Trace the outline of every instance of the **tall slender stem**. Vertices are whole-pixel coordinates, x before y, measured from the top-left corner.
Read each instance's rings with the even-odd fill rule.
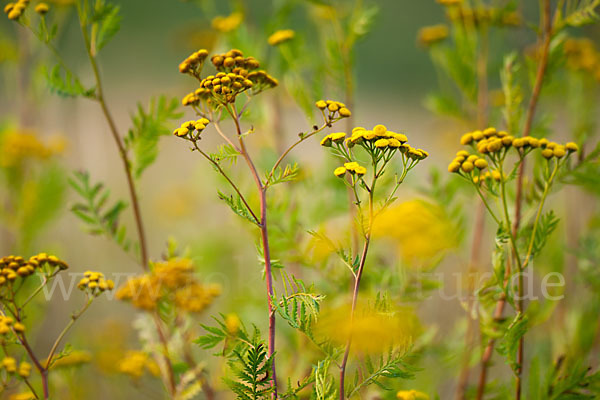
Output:
[[[87,23],[84,12],[78,0],[77,7],[81,30],[86,48],[87,53],[94,75],[96,86],[96,93],[95,98],[98,102],[109,127],[111,134],[118,149],[120,157],[124,167],[130,198],[132,205],[137,232],[140,245],[140,256],[141,264],[144,270],[148,270],[148,254],[146,240],[141,213],[130,161],[124,144],[122,138],[119,133],[115,122],[105,100],[104,95],[101,77],[96,59],[95,51],[92,47],[89,35],[87,29]]]
[[[543,0],[543,10],[541,10],[543,27],[541,52],[533,90],[528,106],[523,132],[523,136],[527,136],[530,134],[536,109],[538,104],[540,95],[548,65],[549,52],[552,34],[551,4],[550,0]],[[514,223],[512,227],[512,237],[516,236],[520,225],[522,210],[523,184],[524,172],[526,167],[525,160],[522,160],[519,166],[518,172],[515,204]],[[490,339],[483,354],[477,395],[476,399],[481,400],[484,395],[487,372],[487,368],[493,352],[495,341]],[[519,347],[517,351],[517,362],[519,366],[516,393],[516,398],[520,400],[521,392],[521,381],[520,377],[521,367],[524,357],[524,340],[522,337],[519,342]],[[501,318],[505,306],[506,300],[505,296],[501,296],[496,305],[496,309],[494,315],[495,320]],[[518,286],[519,294],[522,290],[522,279],[519,279]],[[508,285],[508,279],[505,279],[504,286]]]
[[[361,280],[363,273],[370,242],[372,229],[374,218],[374,213],[373,209],[374,205],[374,194],[377,176],[377,164],[374,160],[373,165],[374,174],[373,179],[369,193],[369,224],[365,232],[365,239],[359,263],[358,270],[355,276],[351,308],[350,325],[350,332],[347,341],[340,369],[339,396],[340,400],[345,400],[345,376],[348,359],[353,337],[353,332],[355,313],[357,303]],[[359,202],[358,196],[356,197],[357,203]]]
[[[64,337],[74,324],[77,319],[87,310],[93,301],[93,297],[91,297],[80,311],[72,315],[69,322],[62,331],[57,338],[54,343],[50,351],[44,367],[47,371],[51,365],[52,359],[60,343]]]
[[[365,240],[360,260],[359,267],[354,283],[351,311],[350,326],[353,327],[356,306],[358,297],[359,289],[368,250],[370,241],[370,237]],[[340,400],[345,400],[345,373],[351,345],[352,341],[352,328],[351,330],[346,345],[342,361],[340,365],[340,382],[339,386]]]
[[[259,225],[261,233],[261,239],[263,250],[263,256],[265,267],[265,276],[267,293],[268,311],[269,316],[268,321],[268,356],[272,358],[275,351],[275,344],[276,322],[274,308],[272,303],[272,299],[274,294],[269,241],[268,237],[267,218],[267,186],[263,185],[257,170],[246,148],[243,137],[238,114],[234,104],[225,107],[234,121],[240,146],[240,151],[248,166],[252,175],[259,193],[260,199],[260,221]],[[277,399],[277,384],[275,359],[273,357],[272,362],[272,377],[273,399]]]
[[[542,51],[535,82],[527,113],[523,136],[528,136],[530,133],[534,117],[548,64],[550,46],[552,35],[551,0],[544,0],[542,16],[543,30]],[[515,217],[512,236],[516,236],[520,225],[522,200],[523,180],[525,165],[524,159],[519,168],[519,172],[517,180],[517,188],[515,204]],[[520,400],[522,384],[521,380],[522,366],[524,359],[524,335],[520,339],[517,354],[517,379],[515,393],[516,400]],[[520,273],[518,283],[519,302],[517,303],[518,311],[522,311],[523,307],[522,290],[523,292],[523,280],[522,273]]]

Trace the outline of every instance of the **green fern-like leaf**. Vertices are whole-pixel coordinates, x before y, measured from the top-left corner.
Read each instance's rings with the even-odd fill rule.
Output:
[[[120,7],[114,4],[106,2],[103,0],[96,0],[95,7],[91,22],[97,26],[97,29],[93,29],[92,32],[96,32],[96,36],[95,40],[96,46],[96,51],[100,51],[112,38],[119,31],[120,27],[121,17],[119,13]]]
[[[528,329],[528,318],[522,314],[518,314],[509,326],[497,347],[497,351],[507,358],[507,362],[515,372],[517,371],[519,366],[517,362],[517,350],[519,345],[520,339],[524,336]]]
[[[161,96],[157,99],[152,99],[146,111],[142,105],[138,103],[137,113],[132,116],[133,127],[129,130],[128,134],[125,138],[125,146],[128,151],[133,151],[133,160],[132,160],[134,175],[138,178],[142,175],[143,171],[154,162],[158,154],[158,142],[161,136],[169,135],[171,131],[170,126],[171,121],[181,117],[182,113],[178,112],[179,101],[175,98],[168,100],[165,96]]]
[[[218,191],[218,195],[219,199],[224,201],[231,209],[235,214],[243,218],[256,225],[258,222],[250,212],[243,202],[240,196],[227,195],[220,191]]]
[[[267,356],[267,350],[265,345],[260,338],[259,330],[255,328],[254,334],[251,341],[246,344],[243,348],[234,350],[228,364],[232,372],[235,379],[228,378],[224,378],[224,381],[237,396],[238,399],[249,400],[259,400],[269,398],[272,391],[271,369],[272,363],[272,357]]]
[[[95,97],[95,88],[87,89],[83,86],[78,78],[69,70],[57,63],[50,71],[44,67],[44,73],[51,92],[52,92],[64,97],[76,97],[81,96],[91,98]]]
[[[81,196],[82,201],[78,202],[71,207],[71,211],[80,219],[84,222],[89,233],[96,235],[105,235],[116,242],[124,251],[129,251],[131,246],[131,241],[128,239],[125,226],[120,224],[120,217],[122,212],[127,208],[127,204],[123,201],[118,201],[109,206],[108,202],[110,195],[109,189],[106,189],[102,183],[92,183],[88,172],[74,172],[73,177],[69,179],[69,185]]]
[[[598,14],[597,9],[600,5],[600,0],[566,0],[558,10],[556,16],[555,29],[557,30],[567,26],[577,27],[593,23],[600,20],[600,16]]]

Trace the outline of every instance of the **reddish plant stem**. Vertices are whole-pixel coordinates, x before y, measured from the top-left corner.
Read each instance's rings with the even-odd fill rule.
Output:
[[[227,109],[235,123],[240,147],[240,151],[248,166],[255,182],[256,186],[259,191],[260,201],[260,221],[259,226],[261,233],[261,238],[263,249],[263,255],[265,267],[265,275],[267,294],[269,319],[268,320],[268,356],[272,357],[275,351],[275,343],[276,323],[272,300],[274,294],[271,263],[270,247],[268,238],[267,217],[267,190],[268,186],[265,186],[261,180],[258,172],[247,150],[244,142],[238,114],[233,103],[230,110],[228,106]],[[272,377],[273,399],[277,399],[277,384],[275,359],[273,357],[272,362]]]
[[[542,17],[544,26],[541,53],[532,94],[528,106],[525,123],[523,131],[523,136],[527,136],[530,134],[535,113],[538,103],[548,64],[549,51],[552,34],[551,5],[549,0],[544,0],[544,8],[542,12]],[[515,203],[515,213],[512,234],[515,238],[519,228],[522,211],[523,181],[525,166],[525,160],[523,160],[519,167],[517,181],[517,185]],[[477,395],[476,399],[481,400],[485,391],[486,377],[488,364],[493,352],[494,344],[494,340],[490,339],[482,357],[481,370]],[[517,362],[518,366],[517,373],[516,391],[515,395],[518,400],[521,395],[521,380],[522,364],[524,357],[524,338],[522,337],[519,342],[519,346],[517,352]],[[494,319],[500,319],[504,310],[506,299],[504,295],[497,302]],[[517,311],[523,310],[522,279],[519,279],[518,286],[519,299],[517,303]],[[507,267],[505,276],[504,289],[508,283],[506,275],[510,275],[510,267]]]
[[[545,76],[548,64],[549,52],[552,35],[551,4],[550,0],[545,0],[543,14],[543,30],[542,53],[536,76],[535,84],[529,104],[528,108],[526,121],[523,133],[523,136],[528,136],[531,130],[534,117]],[[523,180],[525,165],[525,159],[519,167],[519,172],[517,182],[517,189],[515,203],[515,215],[512,232],[514,238],[517,236],[521,219],[523,190]],[[521,336],[517,352],[517,363],[515,396],[516,400],[520,400],[521,396],[522,382],[522,367],[524,360],[524,336]],[[522,313],[524,309],[523,290],[523,276],[519,273],[518,286],[518,290],[519,298],[517,302],[517,311]]]
[[[48,370],[42,366],[40,362],[35,355],[24,334],[21,336],[16,335],[19,341],[25,349],[29,357],[38,371],[41,377],[43,392],[44,400],[49,398],[48,371]]]

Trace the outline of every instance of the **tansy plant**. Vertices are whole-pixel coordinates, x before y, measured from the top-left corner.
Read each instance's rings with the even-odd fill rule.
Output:
[[[376,125],[371,131],[361,127],[354,128],[350,136],[343,132],[330,134],[321,139],[321,145],[330,148],[332,153],[344,161],[343,165],[336,168],[333,173],[342,180],[352,191],[357,209],[358,221],[363,241],[363,246],[356,259],[348,258],[346,262],[354,279],[352,295],[352,304],[349,318],[351,327],[339,367],[339,399],[346,399],[346,391],[345,375],[353,338],[352,333],[352,325],[354,321],[359,292],[360,284],[364,271],[371,239],[372,229],[375,217],[395,200],[395,194],[409,172],[422,160],[429,156],[425,150],[414,148],[407,143],[408,139],[406,135],[390,131],[383,125]],[[401,166],[400,170],[396,173],[393,187],[382,198],[382,204],[377,205],[376,189],[380,186],[382,180],[388,171],[395,171],[395,159],[399,159]],[[326,110],[333,105],[322,101],[317,103],[317,107]]]
[[[106,291],[112,290],[114,286],[113,282],[104,278],[103,274],[99,272],[87,271],[77,286],[85,295],[85,301],[81,309],[72,314],[69,321],[56,338],[45,357],[35,352],[31,344],[30,330],[34,328],[28,318],[35,299],[53,280],[60,273],[68,268],[67,263],[52,255],[41,253],[26,259],[20,256],[8,256],[0,258],[0,343],[5,357],[0,362],[0,394],[4,396],[18,389],[28,388],[30,398],[41,399],[49,399],[51,395],[50,391],[49,374],[56,361],[69,354],[68,350],[58,351],[61,343],[76,321],[88,310],[94,299]],[[32,365],[38,375],[31,375]],[[33,284],[36,277],[40,279],[40,284]]]
[[[315,126],[312,131],[299,134],[299,138],[281,154],[272,167],[264,173],[259,172],[247,147],[247,141],[255,134],[253,128],[245,132],[242,124],[245,111],[255,95],[278,85],[278,81],[264,70],[259,69],[260,63],[254,58],[245,56],[240,50],[232,49],[225,53],[212,55],[209,60],[216,72],[208,74],[204,73],[204,66],[209,56],[208,50],[202,49],[193,53],[179,65],[180,72],[191,76],[197,80],[199,87],[184,97],[182,103],[194,110],[199,119],[185,122],[174,131],[174,135],[191,143],[192,149],[203,157],[226,179],[235,194],[229,196],[219,191],[219,197],[227,203],[234,212],[256,226],[260,232],[261,252],[260,256],[263,262],[268,300],[268,312],[269,326],[267,351],[262,351],[262,347],[257,344],[241,350],[242,353],[252,353],[252,357],[265,357],[255,362],[268,363],[271,367],[268,378],[273,396],[277,397],[276,365],[274,360],[275,346],[275,314],[272,299],[274,295],[271,250],[269,245],[267,195],[269,188],[279,183],[294,180],[299,171],[297,165],[280,166],[285,158],[297,145],[341,119],[350,116],[351,112],[340,102],[331,102],[323,108],[323,123],[320,127]],[[259,198],[258,210],[250,203],[226,170],[224,160],[243,158],[253,179]],[[202,148],[201,141],[208,123],[212,125],[219,136],[225,142],[218,153],[210,153]],[[220,124],[224,115],[232,120],[234,128],[233,134],[228,134]],[[318,102],[319,106],[326,102]]]
[[[507,302],[514,307],[516,314],[507,328],[499,351],[505,355],[515,374],[517,397],[520,397],[524,344],[524,336],[527,330],[528,320],[524,299],[523,274],[534,258],[543,248],[549,235],[559,222],[553,212],[543,213],[546,200],[558,178],[568,170],[570,157],[578,151],[578,146],[572,142],[561,144],[528,136],[524,137],[515,137],[504,131],[497,131],[494,127],[467,133],[461,137],[461,143],[476,151],[472,154],[466,150],[459,151],[448,167],[448,171],[459,175],[471,183],[485,205],[488,212],[498,227],[494,260],[494,277],[480,292],[483,297],[489,297],[499,304],[495,306],[493,319],[499,320]],[[524,161],[536,156],[541,164],[532,180],[536,185],[533,207],[535,214],[530,230],[518,232],[513,231],[513,221],[509,211],[510,205],[508,191],[517,184],[516,175]],[[487,364],[495,342],[493,335],[489,340],[483,356],[483,362]],[[482,363],[483,373],[478,389],[480,397],[485,389],[486,365]]]

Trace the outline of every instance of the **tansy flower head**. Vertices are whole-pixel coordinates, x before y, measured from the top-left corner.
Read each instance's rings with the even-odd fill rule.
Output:
[[[241,321],[237,314],[231,313],[232,314],[227,314],[224,321],[226,328],[227,331],[230,335],[235,336],[239,332],[241,325]]]
[[[117,298],[121,300],[128,300],[136,307],[147,310],[154,310],[160,300],[172,301],[177,310],[196,313],[202,311],[211,304],[220,293],[220,287],[212,285],[208,286],[202,285],[193,275],[194,268],[190,259],[184,258],[175,258],[167,261],[155,263],[152,269],[151,273],[130,279],[117,292]]]
[[[41,2],[43,3],[38,3],[35,7],[35,12],[41,15],[45,15],[49,10],[49,8],[48,4]]]
[[[428,47],[438,43],[446,39],[449,35],[449,30],[447,26],[442,24],[437,25],[424,27],[419,30],[418,35],[418,42],[423,46]]]
[[[210,59],[217,71],[216,75],[208,75],[202,79],[201,74],[203,65],[208,56],[208,52],[203,49],[191,55],[179,65],[180,71],[194,76],[200,82],[200,87],[193,92],[186,95],[182,100],[183,105],[198,106],[202,101],[208,106],[214,108],[233,102],[239,94],[248,91],[257,94],[264,90],[278,85],[278,81],[266,72],[258,69],[260,64],[254,57],[245,57],[239,49],[232,49],[225,53],[213,55]]]
[[[346,137],[346,133],[342,132],[336,132],[338,133],[333,133],[326,136],[321,140],[320,144],[323,146],[327,147],[331,147],[332,143],[334,143],[338,144],[343,142],[345,137]]]
[[[397,392],[396,396],[398,400],[429,400],[430,398],[427,394],[419,391],[413,390],[402,390]],[[449,0],[438,0],[438,2],[443,1],[451,1]]]
[[[343,177],[347,171],[348,170],[344,167],[337,167],[334,171],[334,175],[338,177]]]
[[[268,41],[269,45],[274,46],[276,46],[290,40],[294,38],[295,34],[294,30],[288,29],[284,29],[286,30],[281,30],[277,31],[271,35],[269,36]]]
[[[23,14],[29,3],[29,0],[19,0],[15,3],[9,3],[4,7],[4,11],[7,15],[10,20],[16,20],[20,18]]]
[[[127,352],[120,362],[118,367],[120,372],[129,376],[134,379],[140,379],[146,371],[155,376],[160,376],[160,371],[159,366],[145,352],[132,350]]]
[[[84,278],[82,278],[78,284],[78,288],[83,291],[86,291],[96,296],[101,294],[103,292],[109,290],[109,291],[114,289],[114,282],[109,279],[107,280],[101,272],[86,271],[84,274]]]
[[[173,133],[175,136],[184,138],[188,140],[195,141],[200,139],[200,135],[204,130],[210,121],[204,117],[200,119],[187,121],[181,124],[181,126],[173,131]]]
[[[15,373],[17,370],[17,365],[16,360],[12,357],[4,357],[1,362],[1,366],[9,373]]]
[[[28,378],[30,375],[32,367],[28,362],[22,361],[19,365],[18,371],[18,375],[22,377],[23,378]]]
[[[238,28],[242,22],[244,17],[243,13],[235,12],[227,16],[218,16],[214,17],[211,23],[212,27],[217,31],[224,33],[230,32]]]
[[[318,100],[315,104],[317,108],[323,111],[323,114],[329,123],[335,119],[351,117],[351,113],[345,104],[337,101],[329,100]]]
[[[337,308],[323,311],[315,327],[315,336],[320,337],[325,337],[331,340],[334,344],[342,346],[347,342],[349,336],[352,335],[352,348],[360,354],[380,354],[387,351],[393,347],[399,350],[407,348],[418,334],[419,327],[417,317],[408,309],[395,309],[384,312],[377,311],[364,304],[358,305],[353,323],[346,317],[350,314],[350,305],[348,304]]]

